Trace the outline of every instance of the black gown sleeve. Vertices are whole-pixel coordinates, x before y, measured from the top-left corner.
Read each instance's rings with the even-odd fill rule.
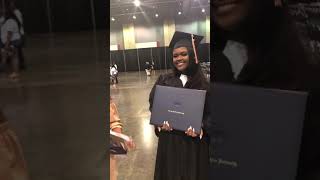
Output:
[[[228,59],[221,51],[217,50],[216,50],[214,55],[214,59],[213,63],[210,64],[210,78],[211,82],[215,81],[216,82],[232,82],[234,79],[233,75],[234,75],[231,64]]]
[[[152,112],[152,108],[153,102],[155,91],[156,85],[163,85],[164,79],[163,75],[160,75],[154,85],[149,95],[149,111]],[[155,135],[156,133],[157,137],[159,132],[156,126],[155,127]]]
[[[163,85],[163,75],[160,75],[157,80],[153,86],[149,95],[149,110],[151,113],[152,109],[153,102],[155,91],[156,85]]]
[[[300,154],[299,162],[298,177],[299,180],[305,179],[316,180],[320,178],[320,174],[319,170],[320,168],[319,162],[320,154],[320,144],[318,143],[320,138],[320,122],[319,124],[320,117],[320,113],[319,109],[320,105],[320,87],[314,87],[309,90],[309,94],[307,102],[306,114],[304,123]],[[318,83],[318,81],[314,83]]]

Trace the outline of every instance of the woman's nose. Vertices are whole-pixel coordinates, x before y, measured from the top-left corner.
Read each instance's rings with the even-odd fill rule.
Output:
[[[180,55],[176,57],[176,60],[182,60],[182,56]]]

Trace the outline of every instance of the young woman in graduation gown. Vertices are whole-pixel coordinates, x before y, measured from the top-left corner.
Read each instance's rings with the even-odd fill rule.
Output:
[[[214,61],[211,68],[211,80],[214,87],[214,82],[227,82],[259,87],[283,89],[286,90],[300,90],[309,92],[300,153],[297,176],[297,180],[320,180],[320,174],[320,111],[316,109],[320,107],[319,78],[320,77],[318,67],[310,64],[288,13],[287,7],[281,5],[280,0],[266,0],[262,1],[252,0],[240,0],[233,4],[227,0],[213,1],[213,16],[214,30],[213,34],[214,50]],[[214,122],[208,122],[208,134],[214,137]],[[229,2],[230,9],[224,8]]]
[[[158,138],[158,144],[154,178],[156,180],[208,180],[208,167],[209,163],[208,154],[208,140],[204,128],[201,135],[196,134],[190,129],[185,132],[173,130],[165,119],[164,126],[155,128],[155,131]],[[169,47],[173,48],[173,71],[167,74],[160,75],[153,88],[150,94],[150,112],[152,108],[154,94],[156,85],[168,86],[180,88],[187,88],[192,89],[207,90],[208,84],[201,70],[199,65],[195,59],[194,49],[191,42],[190,34],[183,34],[176,32]],[[206,117],[206,112],[203,116]]]

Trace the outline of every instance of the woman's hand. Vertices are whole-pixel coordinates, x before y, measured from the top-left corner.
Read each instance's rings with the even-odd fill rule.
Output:
[[[132,138],[130,136],[130,140],[128,141],[126,141],[126,145],[128,148],[128,150],[132,150],[136,148],[136,146]]]
[[[164,131],[172,131],[173,130],[170,126],[168,121],[164,121],[162,126],[157,128],[159,129],[158,130],[159,132],[163,130]]]
[[[201,130],[200,134],[195,133],[195,129],[191,127],[193,126],[190,126],[185,132],[186,135],[188,136],[195,137],[199,136],[200,138],[201,139],[202,139],[203,133],[202,127]]]

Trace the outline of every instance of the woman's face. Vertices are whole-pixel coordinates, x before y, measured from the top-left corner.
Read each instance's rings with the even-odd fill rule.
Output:
[[[188,51],[186,47],[179,47],[181,48],[177,48],[173,50],[173,63],[176,68],[181,72],[182,72],[186,71],[189,65],[189,56]]]
[[[213,14],[213,18],[215,22],[218,26],[224,30],[231,31],[235,30],[240,27],[240,26],[250,15],[254,15],[253,13],[257,6],[260,0],[213,0],[213,11],[212,9]]]

